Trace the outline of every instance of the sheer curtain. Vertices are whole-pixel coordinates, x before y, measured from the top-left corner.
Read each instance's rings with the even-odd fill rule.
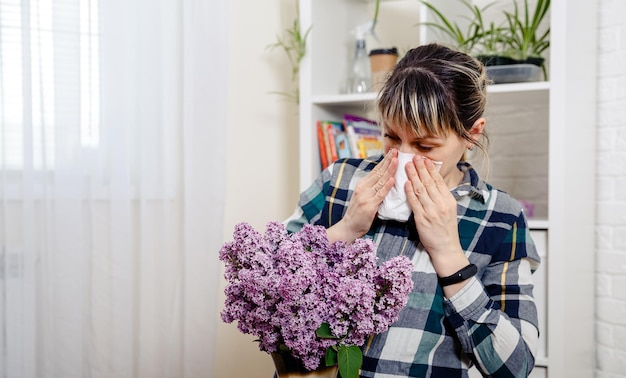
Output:
[[[0,377],[210,377],[212,373],[219,270],[216,254],[222,237],[225,167],[227,1],[219,0],[0,0]]]

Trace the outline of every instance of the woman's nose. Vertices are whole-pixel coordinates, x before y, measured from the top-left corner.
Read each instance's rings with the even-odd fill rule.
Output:
[[[411,154],[415,154],[415,152],[413,148],[410,144],[402,144],[398,147],[398,151],[404,153]]]

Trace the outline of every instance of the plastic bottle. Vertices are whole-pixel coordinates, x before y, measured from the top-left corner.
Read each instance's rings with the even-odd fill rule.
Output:
[[[370,63],[366,47],[365,34],[371,30],[371,22],[368,22],[357,27],[354,31],[356,35],[355,50],[353,61],[351,63],[347,84],[347,93],[365,93],[371,89],[371,76]]]

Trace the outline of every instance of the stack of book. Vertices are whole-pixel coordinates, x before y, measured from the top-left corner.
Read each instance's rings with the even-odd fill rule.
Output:
[[[376,121],[349,114],[345,114],[342,121],[324,120],[317,121],[317,132],[321,164],[323,169],[338,159],[345,158],[362,158],[383,153],[383,138],[381,130]]]

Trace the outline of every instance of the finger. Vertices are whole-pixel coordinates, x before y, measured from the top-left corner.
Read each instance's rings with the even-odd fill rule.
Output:
[[[427,169],[424,161],[422,157],[413,158],[412,164],[407,164],[407,173],[409,185],[405,186],[405,193],[416,218],[416,221],[427,214],[436,211],[437,206],[436,203],[440,201],[441,196],[439,193],[434,180]]]
[[[434,183],[427,170],[424,164],[424,159],[420,156],[415,156],[412,160],[412,164],[407,164],[406,168],[407,172],[407,176],[413,187],[412,192],[418,197],[422,196],[427,193],[428,187],[434,184]]]
[[[376,192],[376,196],[380,199],[381,202],[386,197],[390,190],[394,187],[395,183],[395,177],[391,176],[384,183],[384,184],[377,188]],[[397,162],[396,160],[396,164],[397,166]]]
[[[385,183],[386,182],[382,182],[378,181],[371,189],[375,190],[374,191],[374,195],[378,195],[378,194],[383,187],[384,189]]]
[[[415,165],[415,160],[411,163],[406,165],[405,167],[408,179],[405,185],[405,194],[407,195],[407,199],[419,202],[424,198],[420,198],[428,195],[427,190],[419,176],[417,169]]]
[[[425,187],[416,187],[410,179],[405,183],[404,188],[405,194],[410,207],[413,211],[415,217],[417,218],[419,215],[424,213],[424,206],[420,197],[427,195]]]
[[[375,195],[381,198],[381,201],[388,194],[395,184],[395,172],[398,168],[398,159],[393,159],[390,163],[388,168],[380,179],[374,184],[372,188],[374,191]]]
[[[429,188],[435,185],[435,182],[432,177],[426,165],[429,161],[425,158],[421,156],[416,155],[413,159],[414,163],[419,179],[424,187]]]
[[[443,177],[440,172],[441,162],[438,167],[433,160],[427,159],[425,162],[426,167],[437,188],[438,188],[440,192],[448,192],[449,190],[445,181]]]
[[[397,154],[398,154],[396,149],[392,149],[387,153],[383,159],[372,171],[367,177],[367,184],[375,188],[377,192],[385,186],[390,178],[393,178],[398,164]]]
[[[385,176],[394,158],[398,159],[397,158],[397,150],[391,149],[377,165],[372,170],[366,177],[365,179],[370,185],[374,185],[375,182],[379,181],[383,184],[389,176],[388,173],[386,178]],[[378,186],[382,187],[383,185]]]
[[[438,202],[449,190],[435,163],[430,159],[423,157],[417,162],[416,166],[419,178],[422,184],[429,194],[429,196],[434,202]]]

